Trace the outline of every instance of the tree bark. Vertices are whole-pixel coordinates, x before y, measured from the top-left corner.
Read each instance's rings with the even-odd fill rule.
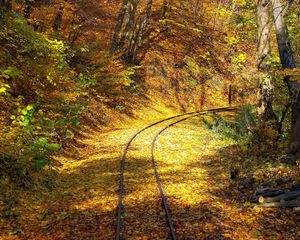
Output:
[[[272,191],[268,191],[262,192],[260,194],[256,194],[257,196],[266,197],[272,197],[280,195],[285,193],[285,191],[283,190],[276,190]]]
[[[53,25],[53,30],[56,31],[59,29],[60,29],[62,23],[62,19],[65,7],[65,5],[66,4],[62,3],[59,8],[55,17]]]
[[[291,69],[296,68],[296,63],[292,52],[287,25],[284,17],[290,4],[283,4],[281,0],[272,0],[273,12],[273,16],[275,24],[277,42],[279,51],[281,62],[283,69]],[[295,162],[300,156],[300,84],[298,81],[294,80],[292,76],[286,76],[284,79],[288,87],[290,96],[290,101],[292,110],[291,125],[291,136],[290,153],[294,158]]]
[[[30,19],[31,15],[32,7],[30,1],[26,0],[25,2],[24,13],[24,18],[28,20]]]
[[[166,0],[164,0],[163,9],[163,18],[165,18],[167,14],[168,10],[168,1]]]
[[[278,196],[269,197],[265,196],[261,196],[259,199],[260,204],[261,203],[265,203],[278,202],[285,200],[284,201],[292,200],[297,198],[300,197],[300,191],[296,191],[288,193],[278,195]]]
[[[272,77],[270,73],[270,67],[271,51],[270,42],[271,26],[269,10],[269,0],[259,0],[257,6],[257,14],[258,40],[258,66],[260,81],[259,85],[258,98],[258,111],[260,118],[261,122],[264,123],[269,121],[273,121],[275,126],[273,127],[277,127],[278,121],[273,109],[273,81]]]
[[[123,0],[122,6],[120,10],[116,26],[115,27],[113,39],[111,47],[111,52],[112,52],[116,51],[118,47],[120,34],[124,21],[126,13],[128,9],[129,0]]]
[[[273,203],[266,203],[258,205],[257,207],[264,208],[291,208],[300,207],[300,202],[298,201],[291,201],[289,202],[285,202],[277,203],[279,202]]]
[[[283,1],[279,0],[272,0],[273,10],[273,16],[275,24],[276,31],[276,35],[279,51],[282,67],[285,69],[291,69],[296,68],[296,64],[293,55],[289,38],[289,34],[286,22],[284,17],[287,11],[288,5],[281,2]]]
[[[133,0],[129,2],[129,7],[128,11],[129,15],[127,23],[126,23],[124,31],[123,31],[121,39],[119,45],[122,46],[125,44],[126,40],[130,39],[132,34],[134,30],[134,28],[136,21],[136,13],[137,7],[140,1],[141,0]]]
[[[0,9],[4,9],[4,10],[8,11],[12,10],[12,0],[0,0]]]
[[[141,44],[143,37],[144,32],[146,28],[151,11],[152,7],[152,0],[147,0],[147,5],[145,14],[144,18],[143,18],[139,28],[139,30],[137,33],[136,40],[134,43],[134,47],[133,45],[132,49],[129,49],[128,56],[131,61],[134,62],[136,58],[136,55],[137,51]]]

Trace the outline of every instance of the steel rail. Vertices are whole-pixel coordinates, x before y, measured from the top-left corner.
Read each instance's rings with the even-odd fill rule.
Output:
[[[233,107],[231,108],[226,108],[212,109],[195,113],[194,115],[183,118],[168,125],[159,131],[155,136],[152,142],[151,148],[152,158],[152,164],[154,171],[156,179],[160,193],[166,216],[167,221],[170,229],[171,238],[172,240],[176,240],[177,239],[176,234],[176,230],[168,203],[166,197],[164,193],[163,188],[158,171],[158,170],[155,158],[155,145],[157,141],[159,136],[165,131],[171,127],[187,120],[201,115],[204,115],[211,112],[215,113],[216,112],[222,112],[233,111],[238,109],[238,107]]]
[[[148,129],[166,121],[185,116],[190,116],[170,124],[162,130],[156,135],[154,140],[152,144],[152,165],[155,171],[156,178],[159,188],[161,196],[164,206],[169,227],[170,227],[172,239],[175,240],[176,238],[176,233],[175,229],[168,206],[161,184],[154,157],[155,143],[159,135],[167,129],[171,127],[192,117],[199,116],[199,115],[211,112],[222,112],[235,110],[240,107],[227,107],[225,108],[221,108],[211,109],[203,111],[199,111],[191,112],[183,114],[179,114],[156,122],[149,125],[143,128],[133,135],[126,145],[121,159],[119,177],[118,201],[116,221],[116,240],[121,240],[122,217],[123,209],[123,198],[125,186],[124,185],[124,174],[125,168],[126,158],[129,148],[131,144],[140,134]]]
[[[143,132],[150,128],[155,126],[166,121],[174,119],[180,117],[197,113],[198,112],[189,112],[191,113],[180,114],[158,121],[147,126],[135,133],[126,145],[123,154],[121,161],[120,168],[119,179],[118,200],[117,212],[116,231],[116,240],[120,240],[121,238],[122,218],[123,207],[123,203],[122,203],[125,186],[124,185],[124,174],[125,168],[126,158],[129,148],[131,144],[134,140],[136,138]]]

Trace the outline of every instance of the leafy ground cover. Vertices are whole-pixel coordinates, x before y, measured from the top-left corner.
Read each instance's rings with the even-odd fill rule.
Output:
[[[173,215],[179,239],[298,239],[300,231],[299,222],[299,212],[295,210],[269,210],[256,208],[248,202],[254,188],[265,185],[272,186],[276,185],[285,186],[283,182],[276,182],[277,178],[285,179],[290,183],[292,178],[297,179],[296,171],[289,170],[279,163],[268,167],[268,171],[262,171],[268,159],[278,157],[274,155],[258,158],[253,149],[237,146],[235,140],[208,129],[201,118],[194,118],[167,130],[158,139],[155,155],[162,181]],[[36,185],[33,191],[20,191],[20,200],[14,210],[16,216],[9,221],[1,218],[1,239],[112,239],[114,235],[120,157],[127,141],[137,130],[153,121],[135,121],[130,128],[123,126],[112,129],[98,129],[84,128],[80,137],[81,146],[74,150],[67,151],[64,155],[56,157],[56,166],[49,172],[49,182],[43,180],[43,187]],[[123,217],[124,225],[122,232],[123,239],[166,239],[168,230],[158,190],[151,165],[151,142],[156,133],[163,127],[159,125],[143,133],[134,142],[129,152],[125,176],[125,194],[124,199],[125,213]],[[248,177],[250,173],[245,169],[253,169],[257,182],[253,188],[240,189],[241,182],[230,180],[229,174],[231,167],[240,167],[242,177]]]
[[[256,149],[238,146],[234,141],[219,134],[213,134],[199,123],[199,119],[194,119],[168,130],[160,139],[157,151],[160,170],[176,224],[178,235],[185,239],[288,239],[299,239],[299,212],[295,210],[272,210],[260,209],[249,203],[249,198],[253,193],[255,188],[262,187],[287,186],[299,178],[296,168],[291,170],[277,161],[265,171],[266,165],[272,159],[278,159],[278,155],[274,154],[262,157],[261,152]],[[243,188],[242,181],[230,181],[230,170],[236,167],[240,168],[242,180],[255,174],[256,182],[253,187]],[[276,182],[276,179],[285,179],[285,182]]]

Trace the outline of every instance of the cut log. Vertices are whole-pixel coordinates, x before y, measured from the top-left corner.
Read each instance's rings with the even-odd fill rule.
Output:
[[[279,202],[265,203],[258,205],[257,206],[257,207],[262,208],[293,208],[300,207],[300,201],[292,201],[288,202]]]
[[[291,187],[291,191],[300,191],[300,185],[299,184],[295,184]]]
[[[274,197],[285,193],[285,191],[283,190],[273,190],[275,191],[271,190],[273,191],[260,191],[258,195],[258,192],[256,192],[256,195],[251,196],[249,200],[249,202],[253,203],[257,203],[259,202],[259,198],[262,197],[266,198],[267,197]]]
[[[280,196],[272,197],[264,197],[262,196],[259,198],[259,202],[262,203],[266,203],[279,202],[284,200],[285,201],[291,200],[300,197],[300,191],[294,191],[292,192],[291,192],[279,195]]]
[[[259,196],[251,196],[249,200],[250,203],[258,203],[259,201]]]
[[[257,189],[255,193],[257,195],[262,195],[267,193],[274,192],[278,191],[278,189],[270,188],[264,188],[260,189]]]
[[[280,195],[285,194],[285,191],[283,190],[278,190],[276,191],[263,193],[258,196],[267,197],[274,197]]]

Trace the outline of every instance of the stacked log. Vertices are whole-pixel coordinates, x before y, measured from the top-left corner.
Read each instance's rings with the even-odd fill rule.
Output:
[[[258,207],[265,208],[291,208],[300,207],[300,188],[285,189],[263,188],[264,189],[260,189],[256,190],[255,195],[251,197],[250,202],[259,204]]]

